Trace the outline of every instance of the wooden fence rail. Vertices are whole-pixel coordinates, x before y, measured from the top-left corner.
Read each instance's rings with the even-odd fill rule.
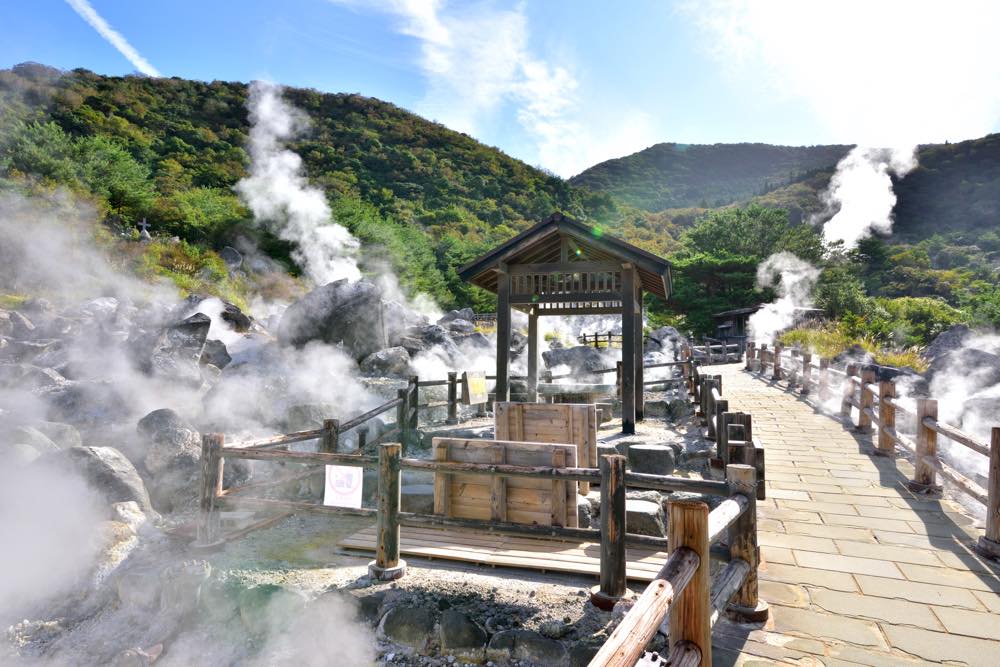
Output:
[[[932,492],[940,490],[937,480],[938,474],[987,508],[985,532],[978,540],[976,550],[990,558],[1000,558],[1000,427],[992,427],[989,443],[938,419],[938,401],[933,398],[916,398],[913,404],[900,400],[895,380],[878,380],[877,367],[848,363],[843,371],[831,367],[830,360],[821,358],[815,365],[811,354],[795,350],[782,357],[781,345],[775,345],[773,350],[750,343],[747,350],[746,369],[766,377],[768,365],[772,367],[771,380],[779,380],[791,368],[797,369],[796,377],[787,377],[790,385],[797,384],[804,395],[817,390],[820,402],[826,402],[839,387],[841,415],[849,420],[857,409],[858,421],[855,428],[861,433],[876,433],[874,455],[895,456],[897,445],[914,456],[914,474],[908,485],[913,491]],[[989,458],[986,489],[942,460],[938,453],[938,435]],[[900,415],[904,417],[915,435],[911,437],[901,432],[898,425]]]

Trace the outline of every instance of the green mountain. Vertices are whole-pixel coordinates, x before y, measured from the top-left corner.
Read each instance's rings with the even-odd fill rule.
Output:
[[[838,145],[797,147],[777,146],[756,143],[700,145],[661,143],[634,154],[600,163],[570,179],[570,184],[610,194],[628,204],[654,213],[667,209],[697,207],[705,208],[722,206],[746,200],[802,178],[811,172],[831,169],[852,147]]]
[[[288,258],[291,247],[257,228],[231,188],[249,167],[246,83],[102,75],[81,69],[65,72],[30,62],[0,72],[0,181],[33,183],[35,187],[64,186],[94,201],[105,218],[127,228],[146,217],[156,233],[174,235],[199,248],[218,249],[240,237],[252,237],[264,251],[295,269]],[[454,268],[558,209],[626,235],[639,217],[607,196],[578,189],[559,178],[394,105],[357,94],[329,94],[307,89],[287,88],[283,96],[310,118],[309,132],[289,146],[302,157],[310,182],[324,189],[338,219],[368,246],[384,246],[385,252],[368,254],[390,259],[405,286],[432,294],[444,306],[476,303],[488,307],[489,297],[468,287],[455,276]]]

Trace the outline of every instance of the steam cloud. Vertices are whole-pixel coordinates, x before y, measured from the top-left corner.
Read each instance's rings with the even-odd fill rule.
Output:
[[[811,292],[820,274],[820,270],[789,252],[783,251],[772,255],[757,267],[757,286],[761,288],[768,287],[776,287],[779,296],[775,302],[767,304],[750,317],[748,324],[750,338],[757,343],[770,344],[778,333],[794,323],[798,309],[812,305]]]
[[[855,247],[859,241],[875,232],[887,235],[892,232],[892,211],[897,199],[893,191],[892,176],[903,177],[917,166],[915,146],[903,149],[879,149],[856,147],[840,161],[828,188],[822,195],[826,208],[821,217],[833,216],[824,224],[823,232],[825,243],[842,242],[847,249]]]
[[[301,134],[309,125],[308,117],[282,99],[280,86],[258,80],[251,85],[249,102],[251,124],[249,149],[252,159],[250,175],[237,183],[236,189],[257,219],[266,222],[279,237],[296,245],[293,256],[314,284],[324,284],[343,278],[355,280],[361,277],[356,258],[360,243],[346,228],[334,222],[323,191],[308,184],[299,155],[285,147],[286,142]]]

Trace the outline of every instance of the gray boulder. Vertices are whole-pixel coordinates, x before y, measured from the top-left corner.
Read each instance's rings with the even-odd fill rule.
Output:
[[[584,346],[550,350],[542,353],[542,357],[546,367],[550,369],[560,366],[568,366],[574,375],[586,375],[607,367],[608,363],[601,351],[592,347]],[[597,378],[602,377],[595,374]]]
[[[30,446],[41,454],[57,451],[60,449],[56,444],[38,429],[30,426],[23,425],[12,428],[4,437],[9,441],[25,444]]]
[[[866,365],[869,364],[874,364],[874,357],[860,345],[855,344],[844,350],[833,357],[832,361],[834,365],[841,366],[849,363]]]
[[[443,612],[440,619],[439,633],[440,639],[440,652],[445,655],[451,655],[463,662],[482,663],[484,659],[487,640],[487,634],[479,625],[457,610],[449,609]]]
[[[475,355],[482,352],[495,352],[495,344],[486,336],[480,332],[474,332],[469,334],[453,334],[452,338],[460,350],[467,355]]]
[[[132,463],[117,449],[110,447],[99,447],[79,446],[53,453],[39,460],[38,464],[47,464],[78,473],[92,489],[102,496],[109,506],[121,502],[135,501],[146,514],[154,514],[147,489]]]
[[[163,329],[148,350],[143,350],[137,345],[140,355],[140,364],[144,371],[179,383],[194,387],[202,386],[203,378],[200,367],[200,362],[211,323],[211,318],[201,313],[196,313],[187,318]]]
[[[643,348],[643,354],[659,353],[675,360],[685,339],[674,327],[664,326],[649,333]]]
[[[137,425],[137,432],[148,439],[150,443],[146,451],[143,461],[147,469],[154,477],[175,463],[175,459],[181,457],[199,460],[201,451],[201,437],[199,432],[171,409],[158,409],[141,418]]]
[[[464,309],[450,311],[441,317],[436,323],[437,324],[443,326],[455,320],[461,320],[470,321],[474,318],[475,312],[470,308],[462,308]]]
[[[428,609],[422,607],[406,606],[399,606],[391,609],[383,617],[378,629],[379,637],[422,655],[426,655],[430,653],[434,636],[434,630],[437,622],[436,615]]]
[[[36,327],[29,318],[19,312],[16,311],[9,313],[10,328],[11,330],[10,335],[17,340],[28,340],[36,337]]]
[[[218,340],[206,340],[199,362],[203,365],[209,364],[223,370],[232,360],[224,343]]]
[[[220,257],[230,270],[237,270],[243,265],[243,255],[236,249],[230,246],[225,246],[219,253]]]
[[[281,318],[277,334],[280,341],[286,344],[301,346],[316,340],[335,345],[340,344],[358,361],[383,347],[382,340],[393,340],[413,322],[414,317],[398,304],[382,300],[379,288],[367,280],[352,282],[342,279],[314,289],[288,307]]]
[[[236,305],[223,300],[223,309],[220,316],[222,320],[229,324],[231,328],[238,332],[243,333],[249,332],[254,321],[247,315]]]
[[[440,325],[421,325],[407,328],[392,340],[393,344],[405,348],[410,355],[414,356],[422,352],[434,350],[446,359],[453,358],[458,355],[458,349],[448,331]]]
[[[566,650],[560,642],[547,638],[534,631],[521,629],[500,631],[492,637],[486,651],[486,658],[491,661],[503,664],[515,660],[532,665],[548,667],[561,667],[568,664],[568,655]]]
[[[458,319],[448,322],[446,326],[449,331],[453,333],[464,334],[472,334],[475,330],[475,325],[470,321],[462,319]]]
[[[675,457],[674,450],[666,445],[647,444],[631,445],[627,451],[628,465],[633,472],[660,475],[669,475],[675,468]]]
[[[13,332],[13,320],[12,322],[13,313],[0,309],[0,337],[4,337],[11,336]]]
[[[662,506],[658,503],[645,500],[626,500],[626,531],[630,533],[658,537],[665,537],[665,526],[663,510]]]
[[[982,388],[1000,384],[1000,355],[980,350],[968,348],[965,348],[946,353],[933,359],[928,370],[925,375],[933,388],[934,382],[940,382],[945,376],[959,378],[963,385],[969,391],[975,391]]]
[[[28,391],[59,386],[66,382],[66,378],[54,369],[36,366],[31,364],[17,363],[5,363],[0,365],[0,388],[20,389]]]
[[[410,355],[404,347],[396,346],[374,352],[366,357],[360,364],[360,369],[364,374],[375,376],[406,377],[411,374]]]
[[[0,465],[11,468],[16,468],[25,466],[37,460],[41,455],[39,451],[27,444],[4,440],[0,440]]]
[[[684,418],[693,414],[694,410],[693,403],[685,397],[673,397],[671,398],[648,400],[644,402],[644,415],[648,418],[663,418],[671,422],[677,422]]]
[[[966,325],[960,324],[956,324],[951,327],[940,334],[927,346],[921,355],[927,360],[932,361],[946,354],[961,349],[972,335],[972,331]]]
[[[82,445],[82,439],[78,430],[71,425],[58,422],[44,421],[37,421],[32,424],[37,430],[41,432],[61,449]]]
[[[58,385],[38,390],[34,393],[48,404],[47,416],[49,420],[73,425],[104,426],[123,420],[129,416],[128,401],[111,381],[67,381]]]

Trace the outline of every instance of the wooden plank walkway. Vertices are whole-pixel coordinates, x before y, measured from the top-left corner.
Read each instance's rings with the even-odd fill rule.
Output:
[[[453,530],[403,526],[401,530],[400,554],[435,559],[455,560],[479,564],[598,576],[600,571],[600,542],[568,542],[560,540],[476,533],[466,530]],[[628,579],[638,582],[649,582],[654,578],[669,554],[651,549],[628,548],[626,574]],[[375,527],[370,527],[341,540],[338,545],[343,548],[374,552],[376,542]]]
[[[975,555],[969,547],[982,530],[956,503],[915,495],[905,488],[913,468],[905,461],[874,457],[871,437],[855,433],[852,425],[822,413],[784,385],[744,372],[741,365],[712,366],[711,373],[723,375],[723,393],[732,410],[752,413],[754,435],[762,440],[767,456],[767,500],[759,502],[759,539],[764,563],[760,576],[761,597],[771,605],[771,618],[763,631],[721,622],[715,627],[716,664],[756,664],[760,661],[812,665],[862,664],[866,665],[957,664],[1000,666],[1000,566]]]

